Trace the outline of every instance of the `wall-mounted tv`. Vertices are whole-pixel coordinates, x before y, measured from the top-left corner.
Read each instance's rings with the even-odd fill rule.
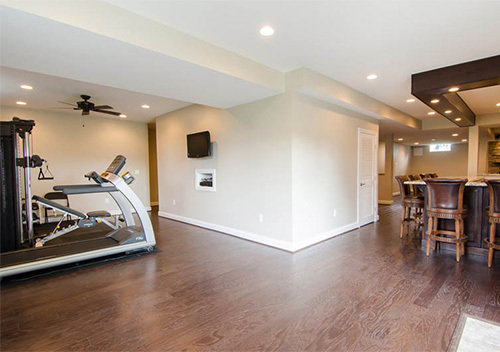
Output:
[[[210,145],[210,134],[207,130],[203,132],[201,132],[187,135],[187,144],[188,158],[200,158],[212,155],[211,154]]]

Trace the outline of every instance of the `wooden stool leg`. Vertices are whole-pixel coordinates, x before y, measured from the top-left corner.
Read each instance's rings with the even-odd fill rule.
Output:
[[[435,218],[437,219],[433,219],[433,228],[432,230],[434,233],[435,234],[438,228],[438,219],[440,218]],[[437,248],[437,242],[438,242],[434,236],[433,249],[435,252]]]
[[[406,214],[406,208],[403,204],[402,214],[401,225],[400,234],[400,238],[402,238],[404,233],[405,222]]]
[[[428,218],[428,223],[427,240],[427,247],[426,254],[428,257],[430,253],[431,235],[431,234],[433,226],[433,218],[434,217],[430,216]]]
[[[425,228],[424,215],[424,209],[422,208],[419,209],[421,216],[420,220],[421,228],[421,234],[422,240],[424,237]]]
[[[496,232],[496,223],[492,222],[491,221],[490,230],[490,239],[489,237],[490,243],[488,257],[488,267],[491,267],[493,262],[493,258],[494,250],[492,246],[490,245],[494,243]]]
[[[464,236],[465,229],[464,228],[464,219],[460,219],[461,227],[461,236]],[[463,242],[461,243],[462,255],[465,255],[465,242]]]
[[[456,246],[456,261],[458,262],[460,261],[461,251],[460,238],[461,228],[460,219],[456,219],[455,222],[455,228]]]

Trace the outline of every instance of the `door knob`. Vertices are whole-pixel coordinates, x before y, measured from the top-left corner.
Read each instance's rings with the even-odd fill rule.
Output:
[[[361,181],[360,186],[364,186],[366,184],[362,182]]]

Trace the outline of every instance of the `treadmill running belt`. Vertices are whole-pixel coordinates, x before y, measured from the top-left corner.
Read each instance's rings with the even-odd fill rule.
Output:
[[[104,238],[58,245],[56,246],[51,246],[14,251],[10,252],[2,253],[0,257],[0,267],[3,268],[36,261],[85,252],[120,245],[117,241],[110,237],[104,237]]]

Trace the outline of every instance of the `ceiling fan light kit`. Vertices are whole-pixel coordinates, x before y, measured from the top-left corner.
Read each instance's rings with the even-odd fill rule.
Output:
[[[122,113],[113,111],[107,111],[113,109],[113,107],[106,105],[95,105],[94,103],[90,102],[91,96],[87,95],[79,95],[84,100],[76,102],[76,105],[69,103],[60,101],[60,103],[66,104],[72,106],[73,106],[73,110],[81,110],[83,115],[89,115],[91,111],[96,112],[108,114],[116,116],[124,115]]]

